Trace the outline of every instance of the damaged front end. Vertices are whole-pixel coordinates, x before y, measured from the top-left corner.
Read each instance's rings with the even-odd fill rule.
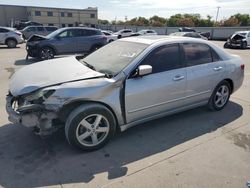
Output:
[[[26,47],[27,55],[31,57],[38,57],[39,55],[39,49],[38,45],[40,42],[41,41],[46,40],[47,38],[43,36],[39,35],[32,35],[27,41]]]
[[[31,128],[35,131],[34,132],[42,136],[49,135],[58,130],[60,127],[58,124],[57,115],[57,111],[55,107],[51,108],[50,107],[43,104],[43,101],[48,97],[54,92],[53,90],[49,90],[44,93],[43,91],[38,91],[30,95],[26,95],[14,97],[10,92],[6,97],[6,112],[7,110],[9,116],[8,119],[13,123],[19,123],[25,126],[26,127]]]
[[[225,43],[224,47],[238,47],[243,48],[245,43],[246,43],[246,39],[245,35],[238,33],[240,34],[235,34],[228,38],[226,43]]]

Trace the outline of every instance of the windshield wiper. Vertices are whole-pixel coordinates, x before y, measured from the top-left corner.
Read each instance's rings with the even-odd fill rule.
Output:
[[[91,65],[84,61],[82,61],[87,67],[95,71],[96,71],[95,67],[92,65]]]

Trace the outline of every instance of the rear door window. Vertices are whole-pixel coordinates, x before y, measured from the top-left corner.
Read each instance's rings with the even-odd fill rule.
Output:
[[[54,31],[58,29],[55,27],[45,27],[47,31]]]
[[[197,43],[184,43],[183,45],[184,55],[184,59],[187,67],[188,66],[194,66],[196,65],[209,63],[213,61],[211,51],[209,46],[205,44]]]
[[[37,27],[37,29],[40,33],[41,32],[45,31],[44,28],[45,27]]]
[[[30,27],[26,30],[29,32],[36,32],[36,27]]]

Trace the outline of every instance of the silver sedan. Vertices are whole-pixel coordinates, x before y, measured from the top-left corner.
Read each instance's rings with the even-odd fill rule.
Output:
[[[33,128],[37,134],[44,135],[50,134],[64,127],[67,139],[70,144],[82,150],[95,150],[107,143],[117,130],[123,131],[132,126],[154,119],[207,104],[211,110],[220,110],[225,107],[231,94],[241,87],[244,76],[244,65],[240,57],[229,54],[222,49],[207,41],[189,38],[158,36],[148,36],[146,37],[126,38],[116,41],[105,46],[86,57],[76,56],[45,61],[24,67],[13,75],[10,82],[10,91],[7,97],[6,109],[9,115],[9,120],[15,123],[20,123],[27,127]]]

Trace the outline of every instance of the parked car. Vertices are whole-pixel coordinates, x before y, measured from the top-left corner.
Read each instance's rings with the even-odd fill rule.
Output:
[[[59,27],[51,26],[29,26],[20,31],[21,33],[22,31],[23,36],[25,39],[29,39],[29,37],[35,34],[45,36],[57,30],[58,28]]]
[[[22,33],[21,33],[14,28],[4,27],[0,27],[0,45],[6,45],[10,48],[15,48],[17,44],[20,44],[24,42],[24,40],[22,36]]]
[[[174,37],[145,36],[143,37],[131,37],[118,40],[107,45],[94,52],[86,57],[75,56],[46,61],[26,66],[16,72],[11,79],[9,93],[7,97],[6,108],[9,115],[9,120],[14,123],[20,123],[35,130],[38,134],[47,135],[61,128],[65,129],[66,138],[71,145],[83,150],[95,150],[107,143],[117,130],[123,131],[132,126],[161,117],[200,106],[206,105],[212,110],[222,110],[228,102],[230,95],[241,87],[244,75],[244,64],[239,56],[229,54],[222,49],[207,41],[190,38]]]
[[[176,33],[171,33],[170,36],[178,36],[187,37],[198,38],[206,40],[209,40],[207,38],[198,33],[194,32],[174,32]]]
[[[133,35],[135,33],[130,29],[121,29],[123,30],[118,30],[120,31],[113,33],[118,36],[118,39],[125,37],[128,37]]]
[[[118,35],[116,35],[112,33],[109,31],[102,30],[101,32],[107,37],[107,42],[109,43],[114,41],[118,39]]]
[[[26,21],[28,22],[21,22],[17,24],[14,25],[14,28],[18,29],[16,30],[21,30],[28,26],[42,26],[43,24],[36,22],[30,21]]]
[[[153,30],[141,30],[131,35],[132,36],[137,36],[150,35],[157,35],[157,33]]]
[[[107,38],[101,32],[101,31],[93,28],[75,27],[69,27],[67,28],[62,28],[57,30],[46,36],[33,35],[27,42],[26,48],[28,56],[40,58],[42,60],[54,58],[55,55],[67,54],[78,53],[88,53],[92,52],[101,47],[107,43]]]
[[[209,33],[211,32],[199,32],[194,29],[186,27],[182,27],[177,30],[180,32],[196,32],[205,37],[208,39],[210,39],[211,34]]]
[[[224,44],[224,48],[239,47],[243,49],[246,49],[250,44],[250,31],[239,31],[237,32],[236,32],[228,38],[226,43]]]
[[[149,29],[145,30],[141,30],[136,33],[139,33],[141,35],[157,35],[157,32],[154,30]]]

